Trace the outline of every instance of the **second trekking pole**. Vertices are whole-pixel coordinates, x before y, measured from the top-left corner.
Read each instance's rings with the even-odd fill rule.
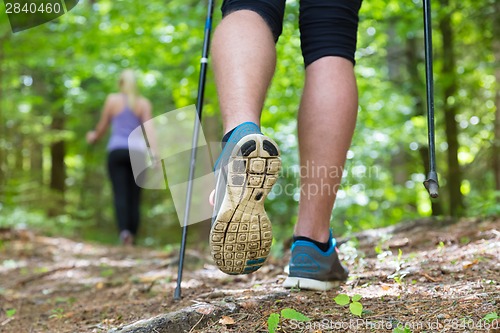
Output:
[[[426,84],[427,104],[428,143],[429,149],[429,171],[427,178],[424,182],[424,185],[432,198],[437,198],[439,185],[436,167],[435,142],[434,98],[433,72],[432,47],[432,34],[431,7],[430,0],[423,0],[424,35],[425,51]]]
[[[189,216],[191,205],[193,182],[195,170],[197,146],[200,130],[205,86],[207,70],[211,31],[214,0],[209,0],[208,5],[208,9],[205,24],[203,48],[200,63],[200,70],[196,108],[197,112],[197,119],[195,119],[194,129],[192,141],[192,147],[190,160],[189,175],[187,186],[186,201],[184,216],[182,227],[182,237],[179,258],[177,284],[174,295],[174,300],[179,300],[181,297],[181,287],[184,259],[187,237]]]

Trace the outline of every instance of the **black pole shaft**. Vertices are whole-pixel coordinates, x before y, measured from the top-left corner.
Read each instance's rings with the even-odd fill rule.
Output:
[[[434,92],[433,79],[433,64],[432,55],[433,55],[432,42],[431,7],[430,0],[423,0],[424,6],[423,8],[424,12],[424,28],[425,50],[426,85],[428,120],[428,131],[430,162],[430,170],[431,172],[436,170],[435,158],[434,115],[434,97],[433,90]]]
[[[423,0],[424,37],[425,49],[426,86],[427,104],[428,146],[429,144],[429,173],[424,184],[430,195],[430,196],[434,198],[438,196],[438,182],[436,168],[435,141],[435,130],[434,107],[433,61],[432,36],[431,5],[430,0]]]
[[[182,237],[179,258],[177,284],[174,295],[174,300],[179,300],[181,297],[181,286],[186,244],[187,239],[189,215],[190,211],[193,185],[192,187],[192,182],[194,178],[196,161],[197,146],[201,124],[202,114],[206,77],[207,72],[211,30],[212,26],[212,19],[214,3],[214,0],[209,0],[206,20],[205,24],[204,39],[201,62],[200,60],[200,70],[196,108],[197,112],[197,119],[195,119],[194,129],[192,141],[192,148],[191,152],[189,174],[186,197],[186,204],[182,228]]]

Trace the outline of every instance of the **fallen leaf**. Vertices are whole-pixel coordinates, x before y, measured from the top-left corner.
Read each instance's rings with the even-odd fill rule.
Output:
[[[479,261],[476,259],[471,262],[467,261],[463,264],[463,269],[467,269],[477,264],[478,264]]]
[[[222,317],[219,321],[220,324],[225,325],[231,325],[235,324],[235,320],[232,318],[228,316],[222,316]]]

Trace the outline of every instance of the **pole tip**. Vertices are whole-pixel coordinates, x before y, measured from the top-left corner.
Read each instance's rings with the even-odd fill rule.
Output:
[[[178,301],[179,300],[181,299],[181,289],[179,285],[175,290],[174,295],[174,300]]]
[[[436,198],[439,196],[438,191],[439,187],[438,182],[434,179],[426,179],[428,180],[424,181],[424,185],[428,192],[431,197],[432,198]]]

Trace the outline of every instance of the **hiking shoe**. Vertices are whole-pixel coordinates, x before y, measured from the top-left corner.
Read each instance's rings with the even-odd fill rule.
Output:
[[[235,129],[225,146],[215,166],[216,182],[214,205],[214,213],[209,239],[212,257],[220,270],[228,274],[247,274],[255,271],[263,265],[270,251],[272,240],[272,231],[271,224],[264,209],[264,200],[277,180],[279,171],[281,167],[280,152],[275,142],[261,133],[257,125],[253,123],[243,123]]]
[[[291,255],[289,267],[289,275],[282,285],[286,288],[294,288],[323,291],[339,286],[341,282],[346,280],[349,273],[348,269],[341,264],[337,254],[336,241],[332,236],[330,231],[331,246],[328,251],[324,252],[314,244],[310,242],[302,240],[298,240],[293,243],[291,250]]]
[[[122,230],[120,234],[120,241],[122,245],[127,246],[133,246],[134,244],[134,237],[132,233],[128,230]]]

